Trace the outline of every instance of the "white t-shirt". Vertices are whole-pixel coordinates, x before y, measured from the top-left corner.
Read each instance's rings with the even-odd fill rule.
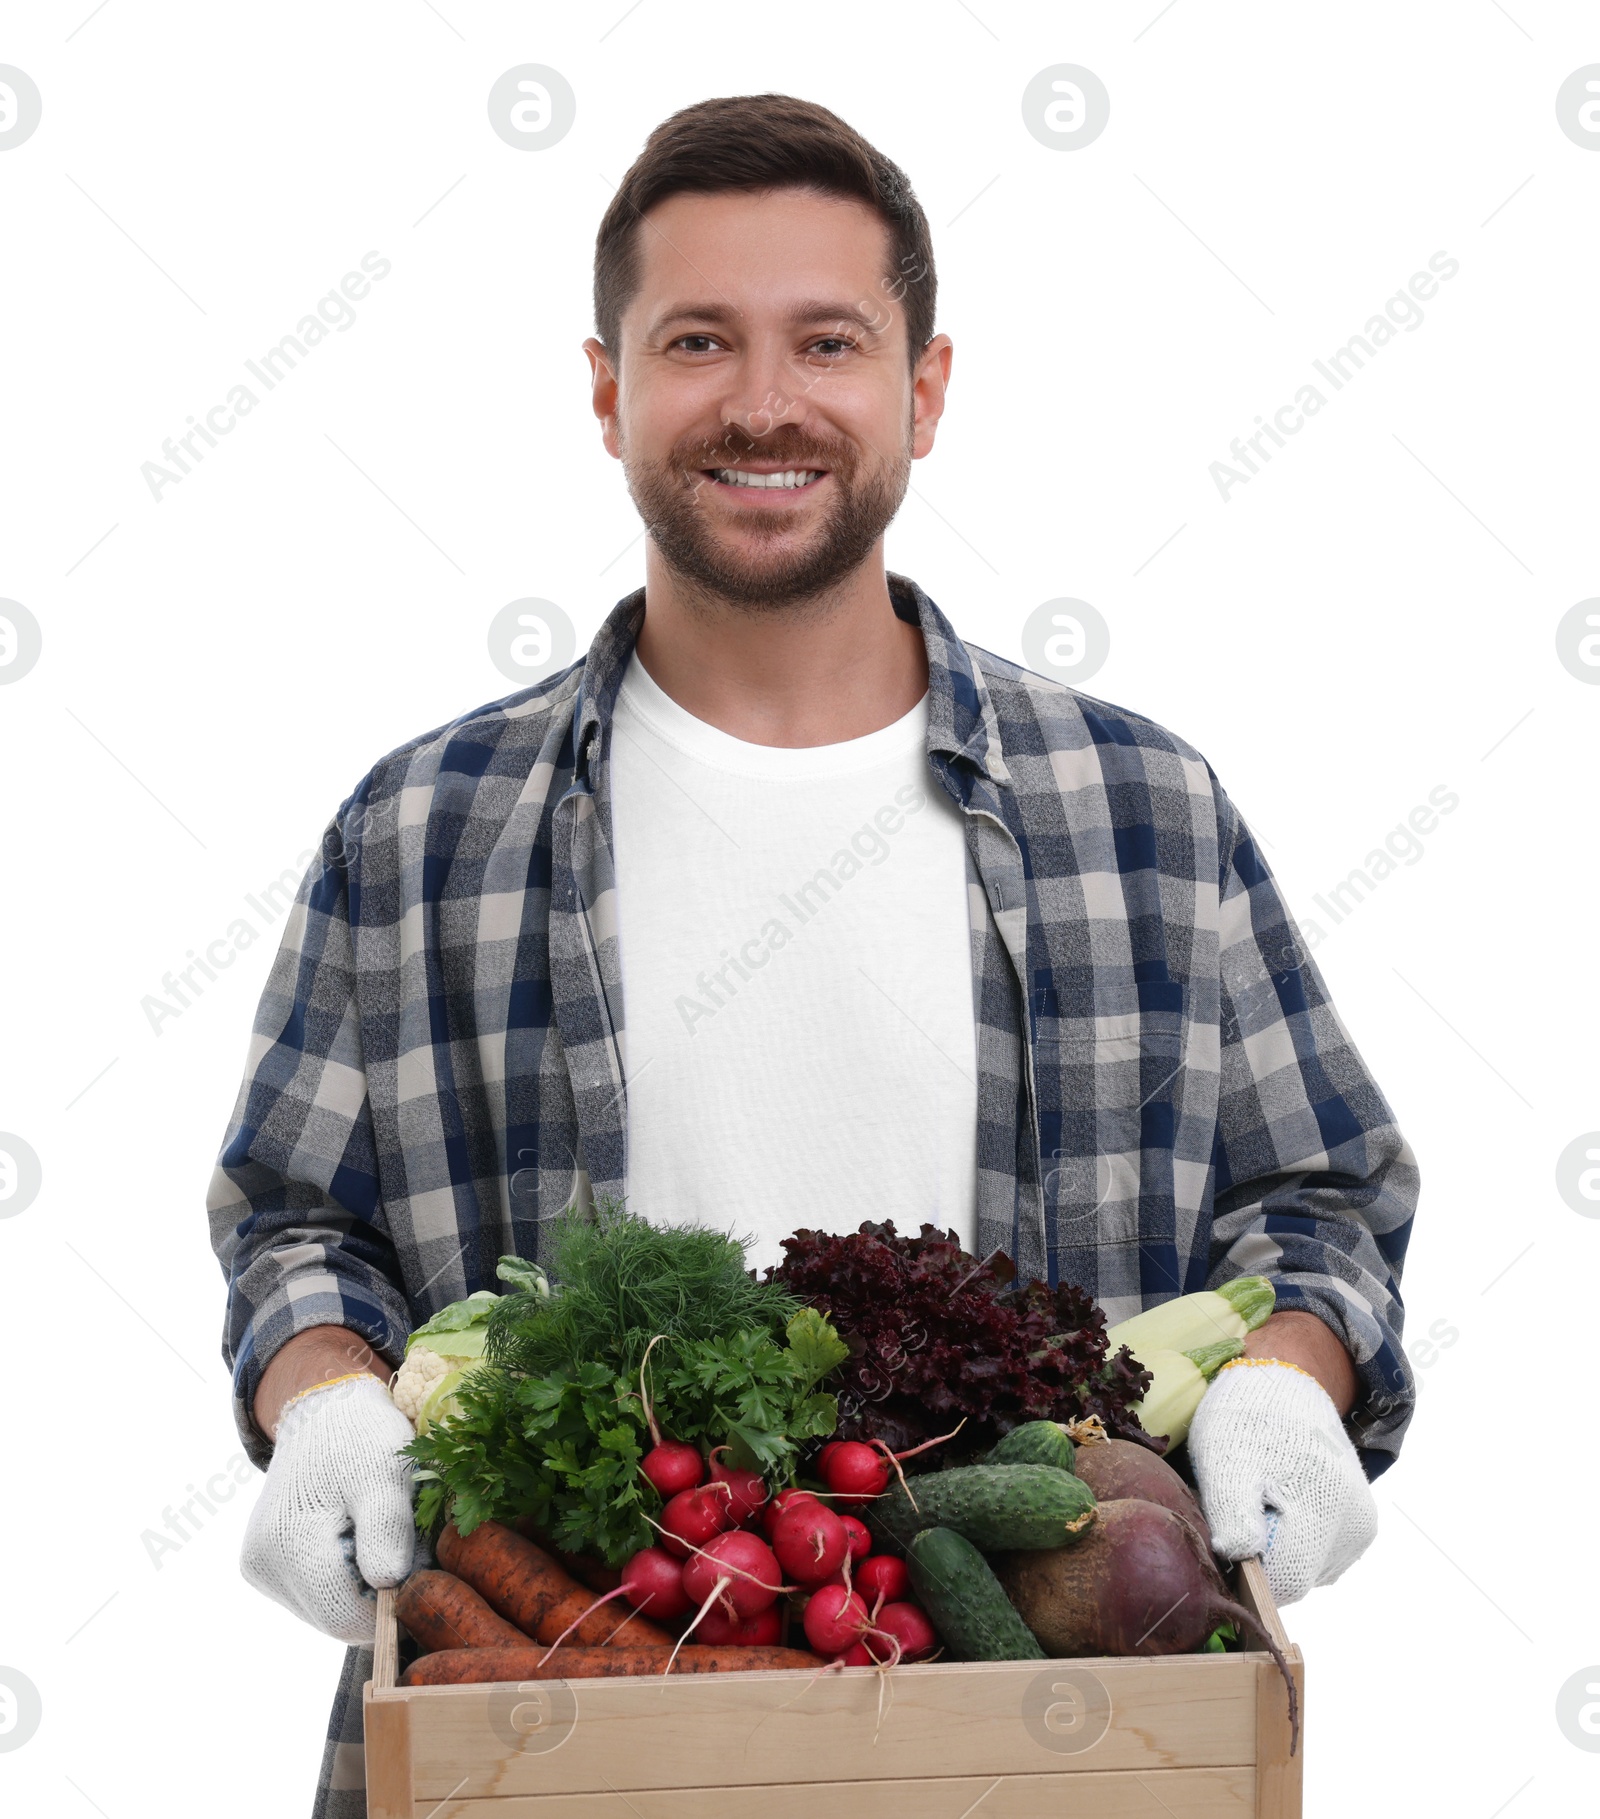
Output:
[[[623,678],[613,720],[611,779],[628,1095],[626,1192],[629,1209],[660,1223],[699,1221],[754,1241],[746,1262],[759,1268],[782,1260],[779,1241],[800,1226],[850,1233],[864,1220],[889,1218],[910,1235],[926,1220],[973,1247],[976,1188],[976,1041],[962,814],[927,771],[927,697],[897,722],[863,737],[822,747],[782,748],[746,743],[689,714],[661,689],[633,655]]]

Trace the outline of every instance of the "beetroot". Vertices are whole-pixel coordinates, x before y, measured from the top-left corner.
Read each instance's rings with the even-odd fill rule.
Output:
[[[1164,1506],[1189,1521],[1209,1549],[1211,1538],[1209,1528],[1192,1489],[1171,1465],[1144,1446],[1123,1440],[1112,1439],[1079,1444],[1072,1473],[1087,1483],[1100,1503],[1121,1499],[1140,1499]]]
[[[1298,1695],[1281,1650],[1252,1614],[1229,1596],[1207,1544],[1186,1518],[1151,1500],[1124,1498],[1098,1503],[1095,1525],[1069,1547],[997,1555],[992,1562],[1009,1598],[1049,1656],[1154,1655],[1197,1651],[1217,1624],[1229,1621],[1250,1634],[1274,1656],[1288,1689],[1293,1754],[1298,1738]]]

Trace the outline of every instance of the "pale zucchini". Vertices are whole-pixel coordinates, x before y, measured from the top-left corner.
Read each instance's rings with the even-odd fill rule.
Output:
[[[1231,1339],[1242,1339],[1268,1319],[1275,1306],[1275,1294],[1268,1278],[1256,1276],[1236,1278],[1215,1291],[1201,1291],[1176,1298],[1146,1310],[1108,1329],[1108,1356],[1114,1355],[1119,1347],[1126,1344],[1143,1365],[1150,1366],[1152,1353],[1163,1351],[1186,1351]]]
[[[1243,1341],[1231,1339],[1209,1346],[1183,1351],[1159,1351],[1139,1360],[1152,1372],[1154,1380],[1147,1394],[1133,1409],[1147,1433],[1166,1437],[1174,1448],[1184,1440],[1212,1376],[1225,1363],[1243,1353]]]

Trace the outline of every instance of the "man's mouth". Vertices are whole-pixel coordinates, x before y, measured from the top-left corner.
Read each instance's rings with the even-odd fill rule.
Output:
[[[812,486],[825,477],[827,470],[802,468],[763,471],[740,467],[721,467],[705,470],[717,483],[731,488],[772,492],[783,491],[800,491]]]

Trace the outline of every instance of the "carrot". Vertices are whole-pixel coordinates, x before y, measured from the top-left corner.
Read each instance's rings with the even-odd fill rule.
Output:
[[[471,1586],[500,1614],[526,1635],[547,1644],[554,1643],[590,1600],[588,1593],[542,1548],[497,1522],[485,1521],[463,1538],[452,1523],[442,1531],[435,1549],[441,1565]],[[574,1633],[580,1645],[670,1646],[672,1639],[664,1629],[635,1614],[618,1621],[613,1613],[597,1609],[580,1623]]]
[[[400,1621],[425,1651],[468,1647],[523,1646],[524,1634],[494,1611],[474,1589],[451,1573],[425,1569],[412,1573],[397,1594],[396,1613]]]
[[[568,1679],[663,1674],[672,1651],[666,1647],[560,1647],[547,1655],[539,1648],[525,1646],[518,1648],[453,1648],[421,1656],[403,1673],[402,1686],[430,1686],[559,1678]],[[679,1649],[673,1672],[695,1674],[722,1672],[815,1669],[825,1665],[821,1658],[806,1651],[776,1647],[687,1645]]]
[[[620,1582],[620,1570],[609,1567],[597,1557],[566,1552],[554,1545],[547,1532],[539,1528],[528,1515],[511,1520],[507,1526],[544,1549],[573,1577],[594,1592],[614,1590]]]
[[[615,1590],[621,1581],[621,1571],[606,1565],[603,1561],[590,1556],[569,1554],[555,1548],[546,1548],[568,1573],[591,1591],[596,1593]]]

